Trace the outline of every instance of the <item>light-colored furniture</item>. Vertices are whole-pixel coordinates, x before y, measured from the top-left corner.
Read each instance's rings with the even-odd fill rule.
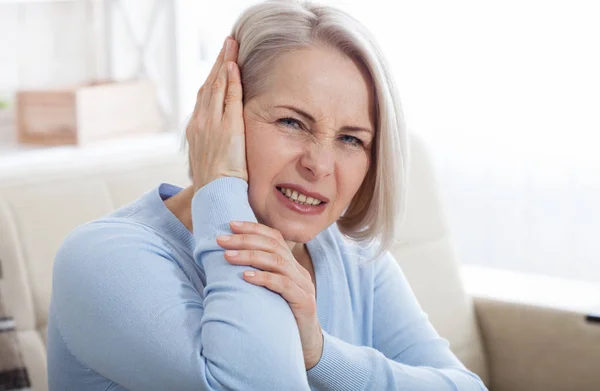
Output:
[[[541,284],[529,285],[527,277],[476,269],[463,269],[457,262],[441,208],[430,159],[421,140],[411,137],[411,173],[409,183],[409,212],[393,251],[409,280],[421,304],[439,333],[450,341],[452,349],[468,368],[479,374],[492,391],[600,390],[600,324],[585,321],[585,306],[570,308],[548,305],[524,296],[498,298],[519,285],[525,296]],[[0,160],[0,255],[6,282],[2,289],[9,310],[14,314],[20,339],[35,391],[47,390],[45,338],[54,254],[66,235],[78,225],[101,216],[137,198],[161,182],[169,182],[183,187],[188,184],[185,156],[178,151],[178,139],[173,137],[144,147],[105,150],[99,149],[72,149],[61,154]],[[588,286],[571,297],[575,302],[595,294],[600,304],[600,290]],[[467,293],[465,286],[478,294],[474,297]],[[566,287],[576,292],[578,284]]]

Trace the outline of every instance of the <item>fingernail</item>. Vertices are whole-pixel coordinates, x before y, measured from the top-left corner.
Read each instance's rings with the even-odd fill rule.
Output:
[[[218,235],[217,240],[222,241],[229,241],[231,238],[231,236],[226,235],[224,236],[219,236]]]
[[[242,226],[243,223],[239,221],[231,221],[231,224],[234,226]],[[230,62],[229,66],[231,67],[232,64]]]
[[[238,255],[238,251],[236,250],[226,250],[225,253],[226,255],[231,256],[236,256]]]
[[[257,274],[253,271],[246,271],[243,273],[247,276],[252,277],[256,275]]]
[[[233,41],[228,39],[226,49],[226,53],[229,53],[231,50],[233,46]]]

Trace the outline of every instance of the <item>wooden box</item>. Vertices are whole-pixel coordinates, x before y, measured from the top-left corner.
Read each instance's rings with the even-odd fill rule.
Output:
[[[17,138],[20,143],[29,144],[58,145],[83,145],[105,139],[142,134],[164,132],[164,122],[158,106],[154,85],[148,81],[131,81],[125,82],[87,84],[59,90],[29,90],[16,92],[16,116]]]

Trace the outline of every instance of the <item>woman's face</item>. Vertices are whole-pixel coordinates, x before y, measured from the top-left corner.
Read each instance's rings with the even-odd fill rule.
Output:
[[[368,73],[352,60],[328,48],[318,47],[299,51],[279,56],[269,74],[269,86],[264,93],[256,96],[244,104],[244,111],[249,181],[249,202],[259,222],[280,231],[285,239],[296,243],[306,243],[338,219],[358,190],[365,177],[369,167],[371,150],[374,139],[374,100]],[[310,214],[297,211],[291,202],[279,191],[283,184],[299,186],[309,192],[320,194],[319,198],[326,197],[329,201],[317,207],[319,213]]]

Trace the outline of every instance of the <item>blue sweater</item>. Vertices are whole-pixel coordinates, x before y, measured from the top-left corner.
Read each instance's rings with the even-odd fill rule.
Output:
[[[288,303],[278,294],[243,280],[241,273],[250,267],[232,265],[225,260],[224,251],[215,241],[216,236],[230,232],[228,223],[232,220],[257,221],[248,202],[246,181],[235,178],[220,178],[198,190],[192,200],[193,235],[162,203],[182,189],[165,182],[133,202],[102,218],[80,226],[67,237],[57,253],[53,271],[53,286],[48,323],[48,370],[50,391],[89,390],[130,390],[134,391],[203,390],[485,390],[480,378],[465,368],[449,349],[448,342],[437,334],[417,302],[400,268],[390,253],[374,262],[368,262],[370,252],[343,239],[335,223],[306,244],[315,268],[318,314],[324,336],[324,351],[319,363],[309,370],[305,369],[298,329]]]

